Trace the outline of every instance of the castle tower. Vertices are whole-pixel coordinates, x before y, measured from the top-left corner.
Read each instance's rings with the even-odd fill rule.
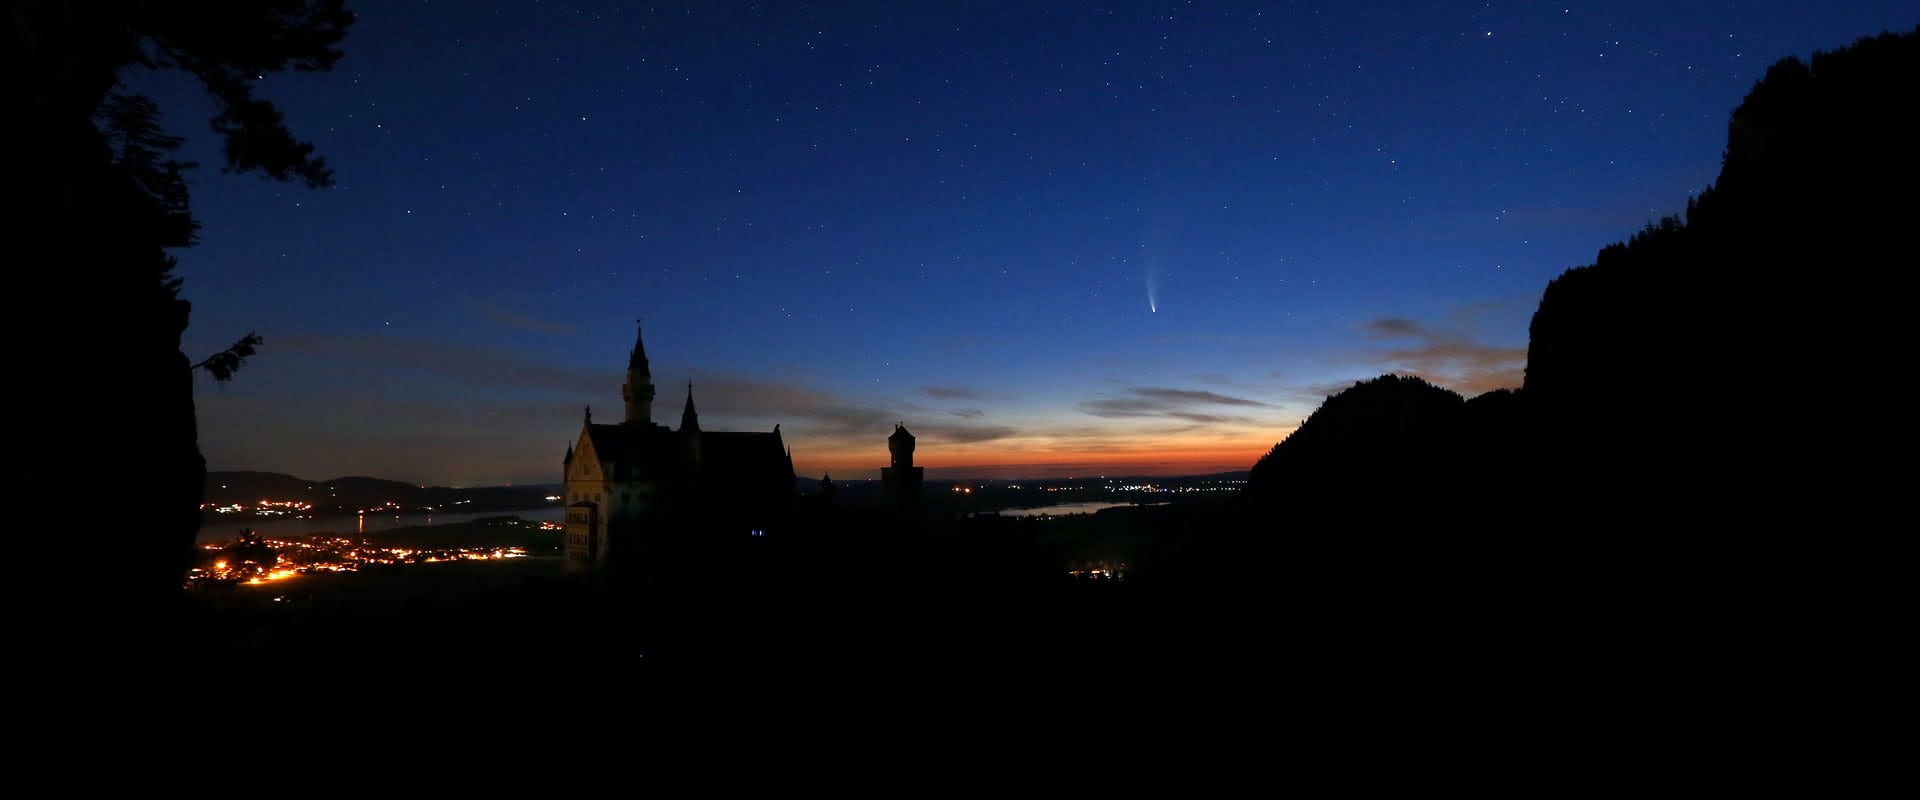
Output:
[[[622,390],[625,407],[624,424],[651,424],[651,409],[655,396],[655,389],[651,380],[649,364],[645,353],[643,339],[637,326],[635,343],[630,353],[626,384]]]
[[[910,519],[917,516],[925,468],[912,465],[916,439],[902,424],[897,423],[894,433],[888,438],[888,445],[891,455],[891,466],[881,469],[884,489],[892,506],[896,512]]]
[[[916,446],[916,438],[904,427],[903,423],[897,423],[895,431],[888,439],[888,445],[891,456],[891,467],[896,470],[910,470],[913,466],[912,462],[914,450]]]

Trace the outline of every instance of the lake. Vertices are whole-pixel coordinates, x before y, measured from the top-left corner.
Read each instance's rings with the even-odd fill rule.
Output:
[[[423,512],[368,514],[356,517],[343,516],[318,519],[300,519],[251,516],[229,520],[223,519],[203,524],[195,541],[202,543],[227,541],[238,537],[242,530],[250,528],[264,535],[287,536],[325,532],[346,534],[371,533],[395,528],[460,523],[488,517],[512,516],[531,521],[564,522],[565,510],[560,504],[541,508],[507,511],[469,512]]]
[[[1142,503],[1099,501],[1064,503],[1032,508],[1006,509],[996,512],[998,516],[1020,517],[1060,516],[1091,513],[1110,508],[1137,506],[1162,505],[1167,503]]]

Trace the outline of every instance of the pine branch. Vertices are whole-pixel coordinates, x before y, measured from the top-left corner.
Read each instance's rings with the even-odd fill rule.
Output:
[[[256,348],[263,343],[263,339],[256,333],[251,332],[229,348],[213,355],[194,365],[189,369],[206,369],[219,382],[229,381],[246,359],[256,354]]]

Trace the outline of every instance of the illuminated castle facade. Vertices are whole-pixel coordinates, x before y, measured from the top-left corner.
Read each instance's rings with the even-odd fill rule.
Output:
[[[701,429],[690,382],[678,431],[652,421],[652,406],[656,393],[642,339],[637,332],[622,393],[626,405],[621,423],[594,424],[589,406],[577,438],[568,448],[562,467],[567,510],[564,553],[569,568],[580,569],[609,564],[635,565],[653,561],[694,563],[720,557],[745,540],[766,536],[786,524],[793,507],[795,480],[791,457],[777,426],[770,432],[720,432]]]

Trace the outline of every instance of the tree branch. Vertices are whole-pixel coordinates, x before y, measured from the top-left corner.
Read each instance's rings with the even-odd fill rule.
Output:
[[[224,382],[229,380],[247,358],[256,354],[256,348],[263,343],[263,338],[251,331],[229,348],[191,366],[190,370],[205,369],[212,374],[216,381]]]

